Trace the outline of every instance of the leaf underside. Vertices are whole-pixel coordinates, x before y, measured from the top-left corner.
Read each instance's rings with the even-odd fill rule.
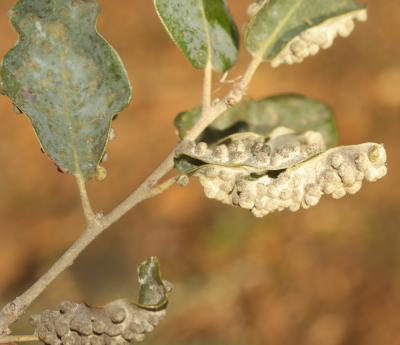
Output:
[[[105,149],[113,116],[127,106],[131,97],[131,90],[126,71],[117,53],[96,30],[96,22],[99,12],[99,6],[96,0],[19,0],[10,13],[11,22],[19,34],[19,40],[16,46],[10,50],[4,58],[1,70],[2,86],[5,93],[30,119],[43,149],[62,170],[89,179],[94,176]]]
[[[239,132],[254,132],[265,136],[275,128],[281,126],[288,127],[299,133],[311,130],[321,133],[324,138],[327,148],[337,145],[337,134],[334,117],[331,109],[323,102],[297,94],[283,94],[258,100],[244,100],[234,107],[227,110],[214,122],[204,131],[198,141],[203,141],[209,144],[214,143],[229,135]],[[196,108],[186,112],[180,113],[175,120],[175,125],[178,130],[181,140],[186,135],[187,131],[191,129],[201,115],[201,108]]]
[[[214,71],[220,72],[225,71],[232,67],[236,62],[238,50],[238,32],[227,7],[225,0],[155,0],[155,6],[158,14],[165,28],[174,42],[194,67],[200,69],[204,69],[209,61],[210,61]]]
[[[253,55],[262,57],[265,61],[274,59],[285,47],[290,41],[308,29],[315,27],[327,20],[358,10],[365,8],[365,6],[357,4],[354,0],[271,0],[265,2],[258,12],[254,16],[246,28],[245,41],[246,47]]]

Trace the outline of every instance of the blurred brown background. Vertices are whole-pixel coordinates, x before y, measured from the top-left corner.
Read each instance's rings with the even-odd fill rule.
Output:
[[[101,303],[124,296],[134,298],[136,291],[136,264],[151,255],[160,256],[164,276],[175,284],[176,289],[171,301],[168,316],[157,331],[146,339],[146,344],[233,345],[250,344],[293,345],[400,345],[400,191],[399,187],[400,99],[400,2],[395,0],[372,0],[368,2],[370,19],[366,24],[359,24],[350,38],[337,40],[333,48],[305,61],[302,65],[280,67],[277,71],[263,65],[252,84],[249,95],[256,98],[280,92],[299,92],[326,101],[335,108],[341,144],[351,144],[370,141],[385,142],[389,158],[389,175],[379,182],[365,185],[361,192],[338,201],[325,197],[317,207],[294,214],[285,211],[259,220],[239,209],[232,209],[206,199],[195,181],[186,188],[175,187],[164,194],[137,207],[92,244],[69,271],[64,272],[35,303],[29,313],[56,306],[63,299]],[[98,29],[115,47],[125,61],[134,89],[134,101],[114,124],[118,139],[109,145],[108,177],[104,183],[90,182],[89,191],[97,210],[109,211],[144,179],[177,142],[172,123],[175,113],[199,104],[202,72],[193,70],[168,38],[155,14],[150,0],[101,0],[103,9]],[[27,117],[14,114],[10,103],[4,96],[0,101],[1,122],[0,133],[0,305],[21,293],[39,277],[79,235],[84,225],[77,191],[72,178],[58,173],[50,161],[42,154]],[[0,0],[0,57],[16,42],[16,36],[6,18],[6,14],[15,2],[11,0]],[[229,0],[240,29],[246,21],[245,10],[250,0]],[[230,77],[242,74],[249,57],[243,50],[238,66]],[[31,333],[26,317],[15,326],[16,333]]]

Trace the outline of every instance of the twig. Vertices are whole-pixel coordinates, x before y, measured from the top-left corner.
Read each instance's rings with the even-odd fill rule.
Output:
[[[39,340],[37,336],[33,335],[22,335],[18,336],[18,335],[16,336],[12,336],[0,337],[0,344],[10,343],[15,342],[28,342],[37,341]]]
[[[58,260],[54,265],[27,290],[23,294],[7,304],[0,312],[0,335],[4,335],[9,334],[9,326],[19,318],[29,306],[46,288],[56,277],[72,264],[81,252],[96,238],[106,229],[139,203],[147,199],[155,196],[166,190],[173,185],[171,179],[162,185],[156,186],[159,180],[167,174],[174,166],[173,160],[175,152],[175,148],[167,157],[139,187],[126,199],[106,216],[102,218],[90,223],[80,237]],[[203,108],[202,115],[197,123],[187,134],[185,139],[194,140],[202,133],[204,129],[226,110],[240,101],[246,93],[249,84],[261,62],[261,58],[253,58],[241,80],[233,85],[232,89],[225,98],[207,107]],[[211,89],[211,80],[209,72],[205,72],[204,89],[210,87]],[[89,201],[84,196],[83,202]],[[90,216],[95,216],[92,211]]]
[[[211,101],[212,81],[212,65],[211,60],[209,60],[206,66],[204,71],[203,92],[203,98],[202,105],[203,113],[209,109],[211,105]]]

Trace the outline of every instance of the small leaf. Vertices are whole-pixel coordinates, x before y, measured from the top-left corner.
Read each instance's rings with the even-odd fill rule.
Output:
[[[152,257],[147,260],[141,263],[138,267],[139,293],[139,297],[137,305],[145,309],[157,310],[165,307],[168,302],[168,298],[171,288],[168,282],[162,280],[161,278],[160,265],[157,257]]]
[[[321,133],[328,148],[336,145],[337,141],[337,134],[334,117],[331,109],[323,102],[303,96],[295,94],[284,94],[258,100],[244,100],[234,107],[229,109],[225,112],[205,130],[199,140],[211,144],[231,134],[239,132],[253,132],[265,136],[275,128],[281,126],[287,127],[299,133],[309,130],[315,131]],[[196,108],[192,110],[178,114],[175,120],[175,125],[179,132],[180,139],[185,137],[187,131],[196,123],[201,113],[201,108]]]
[[[262,3],[246,28],[245,41],[246,47],[253,56],[261,58],[265,61],[270,61],[274,68],[283,63],[291,64],[301,62],[308,56],[317,54],[320,48],[325,49],[330,47],[337,35],[347,37],[354,28],[353,19],[364,21],[368,18],[365,6],[359,5],[353,0],[270,0]]]
[[[225,0],[155,0],[155,6],[158,14],[163,24],[175,43],[195,68],[204,69],[208,62],[210,62],[214,71],[221,72],[225,71],[232,67],[236,62],[238,51],[238,33],[235,25],[231,17],[227,6]]]
[[[2,86],[6,95],[30,118],[43,149],[61,169],[75,175],[80,174],[87,180],[97,174],[99,163],[104,153],[112,118],[130,103],[131,89],[125,69],[118,55],[102,36],[97,33],[95,25],[99,12],[99,6],[96,0],[19,0],[11,12],[11,21],[20,36],[17,45],[8,52],[3,61],[1,71]]]

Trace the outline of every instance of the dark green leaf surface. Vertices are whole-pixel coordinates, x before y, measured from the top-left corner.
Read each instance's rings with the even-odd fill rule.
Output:
[[[92,0],[19,0],[11,12],[11,21],[20,36],[18,43],[4,58],[1,71],[2,85],[5,94],[30,118],[44,150],[61,169],[75,175],[80,174],[86,179],[93,177],[104,152],[113,116],[127,106],[131,97],[131,89],[124,66],[116,52],[97,32],[95,27],[99,9],[98,1]]]
[[[220,72],[225,71],[234,65],[237,59],[238,47],[238,35],[237,30],[224,0],[155,0],[155,4],[157,12],[163,24],[173,40],[179,48],[195,68],[203,69],[210,60],[214,71]]]
[[[141,263],[138,267],[139,293],[138,305],[144,308],[160,308],[165,307],[168,301],[168,290],[164,283],[165,283],[161,278],[160,265],[157,257],[150,257],[149,259]]]
[[[334,118],[331,110],[327,105],[320,101],[295,94],[284,94],[259,100],[246,100],[241,102],[236,106],[228,110],[206,129],[199,140],[209,143],[215,142],[231,134],[238,132],[254,132],[263,135],[267,135],[270,131],[279,126],[284,126],[292,129],[297,132],[304,132],[308,130],[312,130],[320,132],[323,136],[328,148],[336,145],[337,141],[337,133]],[[175,120],[175,125],[178,129],[180,138],[184,137],[186,133],[194,124],[200,116],[201,108],[196,108],[191,111],[179,114]]]
[[[266,60],[271,60],[279,54],[291,40],[306,30],[321,24],[327,20],[366,7],[358,5],[354,0],[271,0],[265,2],[260,9],[247,26],[245,38],[246,48],[255,56],[259,56]]]

